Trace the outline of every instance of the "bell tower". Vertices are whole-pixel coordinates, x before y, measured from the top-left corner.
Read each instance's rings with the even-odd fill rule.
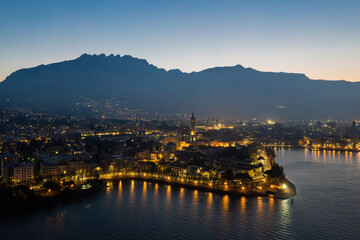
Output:
[[[196,135],[195,120],[194,114],[192,111],[191,122],[190,128],[191,132],[191,135],[194,136]]]

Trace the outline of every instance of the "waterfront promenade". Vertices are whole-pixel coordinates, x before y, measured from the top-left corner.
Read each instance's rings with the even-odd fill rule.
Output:
[[[296,190],[295,185],[285,178],[279,182],[275,183],[265,178],[260,181],[243,181],[238,179],[234,180],[213,180],[195,179],[188,177],[170,176],[172,175],[154,173],[140,172],[116,172],[118,173],[101,174],[100,179],[108,182],[107,185],[111,184],[112,181],[119,180],[134,180],[154,182],[188,188],[195,189],[223,194],[238,195],[246,196],[250,197],[255,196],[266,196],[278,198],[289,198],[296,195]]]

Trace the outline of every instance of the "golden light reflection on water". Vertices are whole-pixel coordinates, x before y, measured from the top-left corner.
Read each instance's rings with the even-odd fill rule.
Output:
[[[155,206],[158,206],[159,202],[159,197],[158,190],[159,186],[158,183],[153,183],[153,185],[151,185],[153,190],[153,194],[149,195],[153,197],[153,199]]]
[[[109,194],[110,190],[110,186],[113,185],[109,182],[107,182],[106,187],[106,193]]]
[[[275,208],[275,199],[273,198],[269,198],[269,203],[268,201],[269,209],[272,211],[270,212],[274,212]]]
[[[183,205],[185,201],[185,189],[184,188],[180,188],[179,197],[179,201],[180,205]]]
[[[144,181],[143,184],[142,195],[143,199],[145,199],[147,194],[147,188],[148,182]]]
[[[356,162],[359,163],[360,163],[360,152],[356,153]]]
[[[134,194],[135,192],[134,193],[135,189],[135,180],[131,180],[130,192]]]
[[[171,185],[167,185],[166,188],[166,202],[167,206],[169,206],[171,202],[171,197],[172,191],[171,193],[172,189]]]
[[[135,181],[133,180],[131,180],[130,188],[130,192],[129,196],[130,204],[133,206],[135,203]]]
[[[224,211],[225,209],[226,213],[229,209],[230,201],[230,197],[228,195],[224,195],[222,198],[222,207]]]
[[[285,152],[284,148],[281,148],[281,151],[282,159],[284,159]]]
[[[157,195],[158,191],[158,183],[155,183],[154,188],[155,195]]]
[[[261,214],[263,213],[263,198],[261,197],[257,197],[257,209],[260,215]]]
[[[290,199],[286,199],[288,200],[283,200],[279,201],[281,215],[280,216],[280,224],[286,227],[282,228],[285,229],[292,224],[292,216],[290,207]]]
[[[208,195],[208,208],[212,208],[213,200],[213,193],[209,192]]]
[[[196,211],[197,212],[199,208],[198,209],[199,199],[199,194],[198,190],[193,190],[193,198],[192,205],[193,211],[196,215]]]
[[[348,163],[349,158],[348,157],[348,151],[345,151],[345,163]]]
[[[207,194],[206,192],[207,200],[206,198],[207,202],[206,211],[204,214],[204,220],[205,224],[212,224],[212,222],[215,216],[216,216],[214,204],[214,194],[210,192],[208,192]]]
[[[193,198],[194,202],[197,202],[198,200],[198,190],[194,190],[193,193]]]
[[[268,198],[265,205],[266,209],[266,214],[269,218],[273,218],[276,214],[276,203],[274,198]]]
[[[147,190],[147,183],[145,180],[143,183],[143,194],[147,195],[146,194]]]
[[[142,192],[141,203],[140,208],[141,206],[142,211],[146,208],[147,194],[148,194],[147,190],[148,186],[147,188],[148,183],[147,181],[143,181],[142,185],[143,183]]]
[[[118,191],[117,204],[119,207],[122,203],[123,199],[122,195],[123,191],[123,182],[120,180],[118,184]]]
[[[244,214],[246,213],[246,197],[244,197],[242,196],[240,200],[240,205],[241,213]]]
[[[166,191],[166,195],[167,197],[171,197],[171,185],[167,185]]]
[[[184,198],[184,194],[185,190],[184,188],[180,188],[180,198]]]
[[[118,190],[119,195],[121,195],[123,188],[122,182],[120,179],[119,183]]]
[[[320,151],[312,151],[312,156],[311,154],[313,162],[319,162]]]

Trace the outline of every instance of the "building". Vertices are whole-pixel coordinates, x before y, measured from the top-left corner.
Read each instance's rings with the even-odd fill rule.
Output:
[[[17,184],[19,183],[32,181],[34,178],[34,164],[32,163],[17,163],[9,165],[8,165],[4,167],[4,182],[9,183],[13,183]]]
[[[0,155],[0,177],[4,177],[4,172],[5,166],[11,165],[17,163],[18,161],[18,156],[15,154],[4,153]]]
[[[44,179],[57,180],[59,176],[60,172],[61,174],[60,165],[57,163],[41,163],[40,166],[40,173]]]

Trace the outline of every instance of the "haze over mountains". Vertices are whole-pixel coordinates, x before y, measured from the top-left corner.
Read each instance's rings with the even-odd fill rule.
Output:
[[[215,67],[198,72],[184,73],[179,70],[166,71],[149,64],[146,60],[134,58],[130,56],[108,55],[92,55],[84,54],[77,59],[19,70],[13,73],[0,83],[0,107],[26,107],[48,111],[65,113],[74,106],[81,96],[96,99],[104,99],[116,96],[129,107],[136,108],[151,112],[188,113],[193,111],[202,116],[230,118],[235,118],[246,120],[255,117],[259,119],[296,120],[302,120],[313,119],[324,120],[329,117],[340,120],[349,119],[356,119],[360,117],[360,82],[312,80],[303,74],[262,72],[239,65],[231,67]]]

